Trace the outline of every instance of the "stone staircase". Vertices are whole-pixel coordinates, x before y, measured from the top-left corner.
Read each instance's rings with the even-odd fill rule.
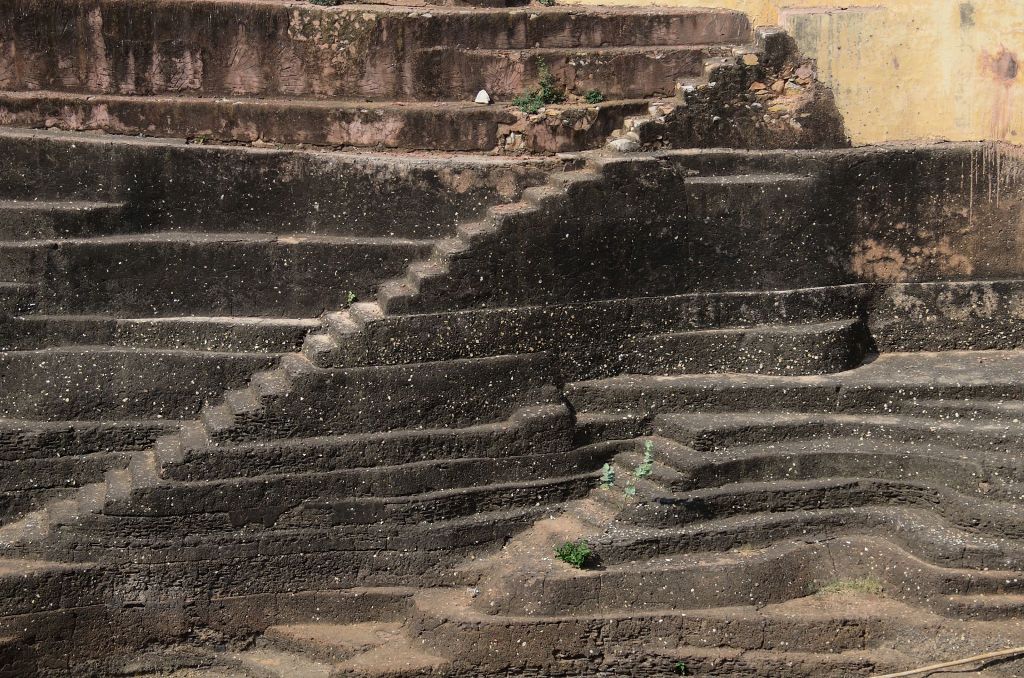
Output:
[[[989,161],[991,149],[968,145],[897,149],[839,149],[829,119],[759,94],[773,81],[815,89],[784,35],[729,11],[468,5],[312,5],[278,2],[59,2],[46,8],[17,0],[0,11],[0,120],[0,215],[0,464],[0,662],[11,675],[345,676],[618,675],[862,676],[1021,643],[1018,503],[1023,480],[1013,453],[1024,395],[1016,263],[970,239],[1003,232],[1018,202],[1019,173]],[[539,83],[541,58],[569,99],[529,117],[506,101]],[[599,561],[577,571],[552,558],[553,545],[581,537],[593,544]],[[621,154],[725,139],[738,145],[824,147],[824,151],[693,149]],[[286,148],[280,144],[377,148],[358,151]],[[471,103],[480,88],[497,100],[488,106]],[[960,256],[980,278],[963,281]],[[607,102],[580,103],[595,88]]]
[[[170,1],[138,7],[105,1],[89,9],[72,0],[65,0],[43,12],[31,2],[14,2],[0,15],[7,77],[0,81],[0,120],[2,124],[221,141],[485,152],[500,148],[553,152],[598,146],[629,116],[646,113],[651,98],[674,96],[680,82],[702,81],[707,60],[731,56],[735,48],[751,43],[751,25],[741,13],[685,9],[538,7],[417,7],[352,4],[332,7],[270,2],[244,7],[217,0],[201,3]],[[569,98],[538,115],[523,115],[510,101],[537,86],[542,62]],[[481,88],[489,91],[493,106],[472,103]],[[588,105],[583,95],[597,88],[605,101]],[[178,41],[180,26],[189,26],[189,45]]]
[[[5,482],[3,514],[10,519],[77,486],[84,486],[82,501],[64,500],[53,512],[66,518],[101,507],[104,491],[116,497],[128,477],[145,484],[151,469],[130,453],[150,448],[160,435],[177,430],[182,420],[199,415],[204,400],[217,399],[300,346],[306,333],[320,325],[320,313],[372,294],[378,280],[403,270],[415,258],[426,256],[457,222],[459,210],[472,217],[481,199],[509,199],[547,170],[534,162],[506,163],[457,157],[433,166],[421,159],[405,162],[384,156],[335,157],[289,153],[268,159],[266,154],[147,143],[112,145],[101,140],[8,132],[0,140],[9,152],[10,200],[3,202],[5,242],[0,244],[10,285],[32,292],[5,314],[0,331],[3,346]],[[247,162],[270,174],[275,160],[294,170],[375,183],[380,191],[403,190],[403,181],[421,185],[419,197],[449,191],[450,183],[469,179],[476,184],[444,199],[409,226],[348,216],[363,208],[361,195],[328,196],[324,204],[289,203],[254,218],[253,232],[244,232],[236,221],[194,218],[195,205],[175,195],[174,175],[138,176],[157,153],[169,166],[184,170],[201,155],[215,166],[220,153],[232,154],[243,172]],[[221,183],[218,201],[242,212],[267,208],[249,187]],[[130,193],[133,187],[116,175],[119,170],[136,177],[150,194],[159,193],[161,177],[168,193],[140,200],[111,194],[111,185]],[[88,183],[75,170],[89,160],[108,160],[117,169]],[[193,167],[193,187],[209,179],[210,168]],[[42,192],[44,181],[64,191],[68,200]],[[151,213],[150,198],[158,199],[165,209]],[[107,472],[110,488],[96,484]],[[64,168],[48,167],[59,157]],[[38,515],[30,523],[50,522]]]
[[[1010,416],[1020,408],[1019,351],[884,355],[867,365],[832,375],[802,376],[742,375],[623,376],[566,385],[566,397],[577,412],[584,440],[610,460],[602,482],[585,500],[570,503],[560,518],[538,522],[495,555],[463,566],[468,588],[423,592],[407,632],[457,663],[443,675],[518,672],[517,665],[554,675],[678,675],[679,663],[689,675],[852,676],[903,670],[929,656],[958,658],[958,649],[940,649],[944,642],[990,648],[1020,644],[1020,629],[997,621],[1018,619],[1021,605],[1020,465],[1012,450],[1019,433]],[[551,556],[555,545],[584,537],[596,553],[590,568],[575,570]],[[607,426],[599,435],[583,421],[609,414],[632,421],[633,430]],[[919,658],[905,640],[919,633],[936,635]],[[992,675],[1015,675],[1016,662],[992,668]],[[781,392],[793,399],[768,404]],[[638,474],[646,456],[654,464]]]

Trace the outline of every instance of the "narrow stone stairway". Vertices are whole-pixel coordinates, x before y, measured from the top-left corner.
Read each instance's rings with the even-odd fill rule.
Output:
[[[526,161],[504,162],[472,157],[407,161],[385,156],[328,156],[240,151],[146,142],[112,145],[100,139],[10,132],[1,140],[11,152],[11,199],[4,202],[6,242],[0,244],[12,284],[32,288],[32,300],[9,310],[2,323],[4,480],[3,539],[18,555],[49,539],[58,524],[78,524],[89,514],[160,482],[161,467],[224,439],[263,441],[300,436],[298,421],[249,435],[256,424],[238,425],[262,400],[287,391],[294,379],[315,370],[296,352],[322,312],[371,296],[382,279],[404,272],[410,262],[434,252],[458,224],[460,211],[472,219],[483,200],[508,201],[559,163]],[[411,200],[430,200],[431,192],[446,194],[414,224],[379,220],[363,211],[364,194],[330,194],[310,203],[279,202],[275,214],[253,213],[253,233],[232,219],[194,230],[210,216],[188,215],[196,207],[168,193],[157,212],[145,201],[108,199],[112,186],[131,191],[130,182],[101,175],[90,185],[74,172],[85,158],[108,155],[117,170],[136,169],[135,162],[149,162],[155,151],[172,165],[187,166],[201,156],[215,166],[225,153],[240,160],[242,184],[247,160],[272,176],[278,159],[290,163],[289,172],[305,163],[320,173],[375,184],[380,191],[401,190],[404,181],[419,185]],[[227,476],[190,457],[176,477],[195,481],[195,493],[243,495],[277,465],[292,472],[296,468],[268,449],[266,462],[245,462]],[[436,437],[451,437],[457,450],[504,434],[499,430],[470,431],[466,444],[442,427],[470,416],[455,407],[433,417]],[[230,200],[244,222],[247,202],[257,207],[265,196],[248,193],[249,187],[221,183],[219,201]],[[393,446],[398,461],[413,453],[409,448],[432,434],[384,434],[376,444]],[[356,448],[374,443],[373,439],[333,439],[319,439],[320,449]],[[68,188],[66,201],[39,192],[44,180]],[[398,373],[364,376],[361,389],[404,377]],[[342,430],[323,421],[309,424],[308,435],[336,434]],[[225,490],[216,480],[258,475],[261,479]],[[254,511],[233,504],[234,520],[246,524]],[[199,168],[191,185],[201,192],[210,170]],[[149,193],[174,178],[145,177]],[[309,446],[291,443],[295,461],[308,456]],[[343,471],[348,463],[332,459],[326,471]],[[474,181],[452,197],[451,182]],[[47,170],[46,165],[63,156],[65,169]],[[236,457],[259,455],[259,448],[238,450]],[[381,411],[374,425],[381,426],[394,411]],[[253,391],[224,392],[251,382]],[[516,362],[490,361],[499,371]],[[542,411],[523,414],[527,418],[551,416]],[[208,399],[226,404],[202,408]],[[443,474],[433,485],[447,487]],[[344,434],[361,429],[348,424]]]

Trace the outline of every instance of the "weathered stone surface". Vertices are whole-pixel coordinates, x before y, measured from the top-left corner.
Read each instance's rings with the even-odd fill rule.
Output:
[[[925,658],[1024,643],[1011,619],[1024,608],[1024,469],[1016,455],[1023,412],[1019,161],[1012,149],[975,143],[850,149],[811,65],[777,31],[752,31],[742,14],[693,10],[319,6],[277,2],[59,2],[51,7],[20,0],[0,9],[0,119],[8,123],[190,137],[189,142],[0,130],[0,517],[0,662],[18,675],[242,675],[663,676],[693,670],[715,675],[852,676],[909,668]],[[539,85],[541,56],[568,98],[528,114],[501,107],[501,99]],[[450,150],[557,151],[597,147],[634,142],[641,154],[581,153],[548,158],[451,154]],[[595,548],[598,567],[575,571],[551,555],[555,545],[583,537]],[[258,146],[280,142],[431,149],[432,153],[339,153]],[[485,87],[499,106],[472,103]]]

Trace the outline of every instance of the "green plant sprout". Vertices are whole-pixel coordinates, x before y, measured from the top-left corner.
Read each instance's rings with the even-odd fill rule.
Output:
[[[607,463],[602,466],[601,473],[601,485],[602,489],[610,489],[614,484],[616,477],[616,473],[614,467]]]
[[[563,90],[559,88],[547,64],[542,58],[538,57],[537,61],[539,80],[539,88],[513,98],[513,104],[523,112],[529,114],[536,114],[544,105],[562,103],[566,98]]]
[[[653,457],[654,449],[654,444],[651,440],[644,441],[644,450],[642,460],[633,470],[629,481],[624,490],[625,495],[630,498],[635,497],[637,489],[635,482],[652,474],[654,461]]]
[[[581,539],[576,541],[567,541],[555,549],[556,557],[569,565],[578,569],[582,569],[593,556],[593,551],[586,540]]]

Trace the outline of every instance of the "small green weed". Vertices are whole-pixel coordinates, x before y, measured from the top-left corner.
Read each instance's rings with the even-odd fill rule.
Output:
[[[556,4],[556,0],[538,0],[539,3],[543,5],[548,7],[553,6]]]
[[[355,303],[358,299],[357,294],[352,291],[347,291],[345,299],[345,305],[350,306]]]
[[[587,104],[597,104],[605,101],[605,97],[600,91],[595,89],[591,89],[585,93],[583,97]]]
[[[688,675],[687,667],[685,663],[681,661],[677,661],[674,665],[674,670],[676,674],[684,676]]]
[[[614,484],[616,477],[615,469],[609,463],[605,463],[602,467],[601,484],[602,489],[610,489]]]
[[[586,540],[581,539],[574,542],[568,541],[555,548],[556,557],[575,568],[582,569],[593,556],[593,551]]]
[[[537,62],[538,66],[539,88],[513,98],[513,104],[523,112],[529,114],[536,114],[544,105],[562,103],[566,98],[563,90],[559,88],[547,64],[543,59],[538,57]]]
[[[876,579],[868,577],[859,579],[839,580],[835,581],[821,588],[818,592],[827,594],[846,593],[855,593],[871,595],[878,595],[882,594],[884,587],[883,583]]]
[[[624,490],[625,495],[631,498],[636,496],[636,481],[652,474],[654,461],[653,457],[654,449],[654,443],[649,440],[644,442],[644,450],[642,460],[633,470],[629,481]]]

